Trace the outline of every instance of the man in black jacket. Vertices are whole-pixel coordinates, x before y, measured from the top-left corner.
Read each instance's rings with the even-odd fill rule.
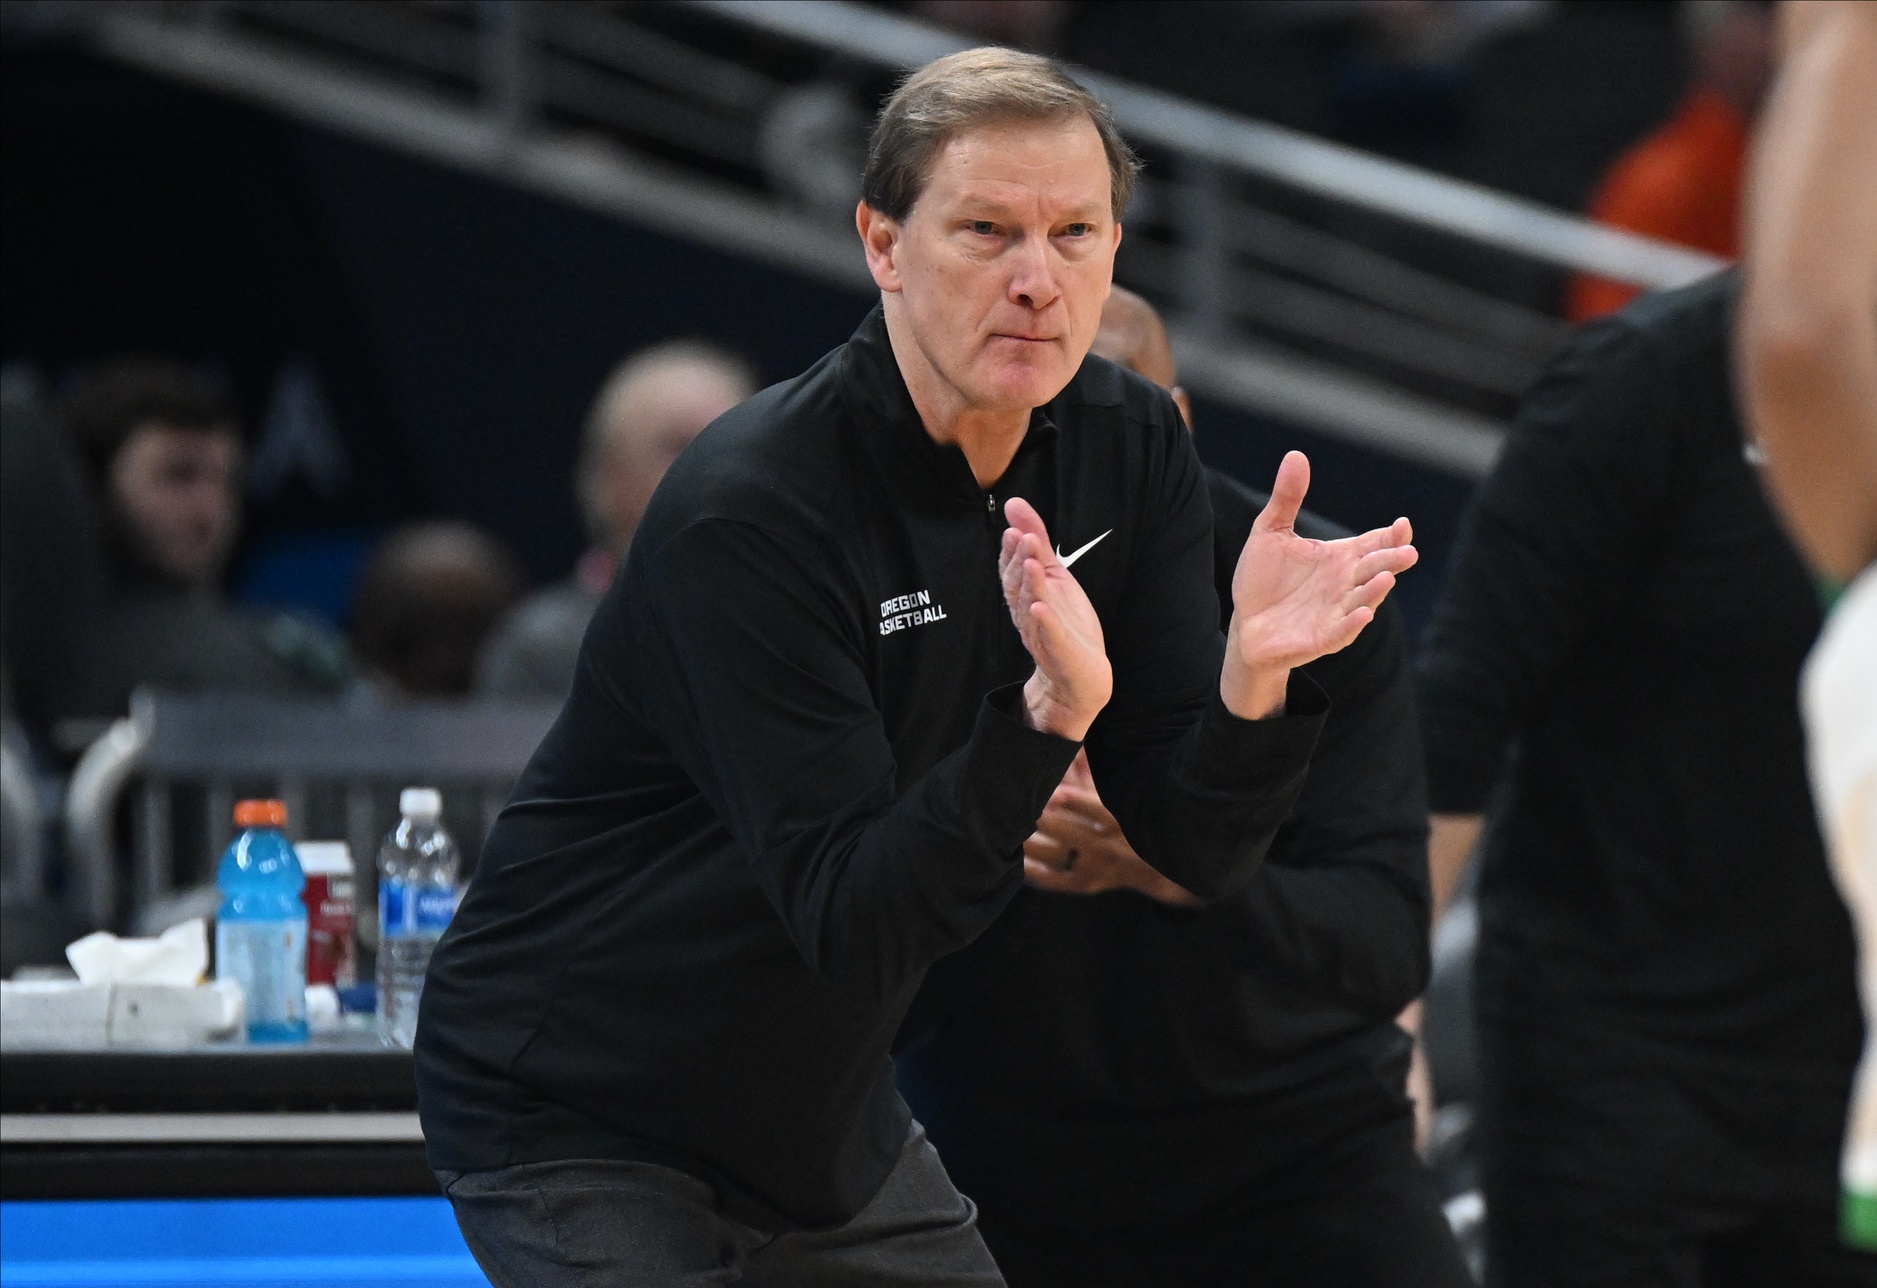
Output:
[[[1029,887],[978,942],[936,965],[909,1022],[900,1085],[961,1189],[978,1203],[985,1238],[1012,1288],[1242,1285],[1254,1269],[1259,1282],[1416,1288],[1468,1284],[1431,1175],[1416,1153],[1404,1078],[1410,1041],[1393,1020],[1424,987],[1428,970],[1425,788],[1399,622],[1389,607],[1350,647],[1302,668],[1332,700],[1304,789],[1256,878],[1235,895],[1204,906],[1136,855],[1078,760],[1025,849]],[[1115,287],[1094,350],[1168,387],[1184,408],[1163,329],[1147,302]],[[1209,469],[1219,613],[1230,621],[1232,572],[1266,498]],[[1342,532],[1305,512],[1297,531],[1330,540]]]
[[[1355,638],[1412,555],[1405,524],[1338,543],[1307,542],[1291,530],[1308,467],[1292,457],[1236,571],[1232,632],[1219,636],[1203,477],[1166,393],[1086,354],[1098,325],[1134,164],[1099,104],[1046,59],[980,49],[937,61],[900,87],[876,127],[857,223],[883,301],[846,346],[709,427],[667,475],[585,640],[573,692],[496,826],[426,984],[415,1055],[427,1147],[472,1248],[497,1284],[962,1283],[998,1283],[973,1221],[895,1089],[888,1049],[929,965],[982,933],[1022,884],[1021,847],[1079,746],[1142,856],[1202,899],[1226,898],[1250,882],[1299,787],[1326,703],[1294,668]]]
[[[1808,791],[1795,687],[1822,616],[1814,585],[1764,499],[1733,400],[1729,343],[1739,279],[1731,272],[1641,302],[1582,331],[1527,395],[1498,464],[1482,486],[1433,621],[1418,680],[1432,808],[1463,832],[1505,781],[1480,856],[1477,972],[1489,1275],[1503,1285],[1874,1284],[1877,1259],[1843,1249],[1836,1238],[1836,1159],[1861,1032],[1850,923],[1829,877]]]

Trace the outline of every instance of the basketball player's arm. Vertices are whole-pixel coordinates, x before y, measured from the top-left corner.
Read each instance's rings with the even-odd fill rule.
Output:
[[[1877,559],[1877,4],[1804,0],[1782,6],[1783,66],[1760,127],[1746,197],[1746,281],[1738,327],[1741,368],[1750,424],[1766,455],[1763,473],[1795,539],[1816,568],[1845,581]]]

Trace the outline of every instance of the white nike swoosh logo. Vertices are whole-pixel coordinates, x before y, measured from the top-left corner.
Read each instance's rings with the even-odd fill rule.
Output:
[[[1091,549],[1106,537],[1112,533],[1113,529],[1109,529],[1067,556],[1063,556],[1058,545],[1056,552],[1062,566],[1066,568],[1072,565]]]

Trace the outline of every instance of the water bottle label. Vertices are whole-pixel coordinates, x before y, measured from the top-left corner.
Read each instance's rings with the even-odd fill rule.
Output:
[[[387,880],[380,883],[379,898],[381,933],[388,936],[441,934],[451,921],[457,901],[454,889],[400,880]]]
[[[456,907],[456,894],[453,889],[427,886],[417,889],[415,900],[415,920],[420,933],[440,933],[449,925]]]
[[[411,896],[413,892],[410,882],[386,878],[379,883],[379,907],[381,936],[389,937],[415,933],[415,901]]]

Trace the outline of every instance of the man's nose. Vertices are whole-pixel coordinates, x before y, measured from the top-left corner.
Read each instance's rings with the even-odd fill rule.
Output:
[[[1028,237],[1013,248],[1014,264],[1008,287],[1009,299],[1029,309],[1039,311],[1052,305],[1061,294],[1050,260],[1050,250],[1047,237]]]

